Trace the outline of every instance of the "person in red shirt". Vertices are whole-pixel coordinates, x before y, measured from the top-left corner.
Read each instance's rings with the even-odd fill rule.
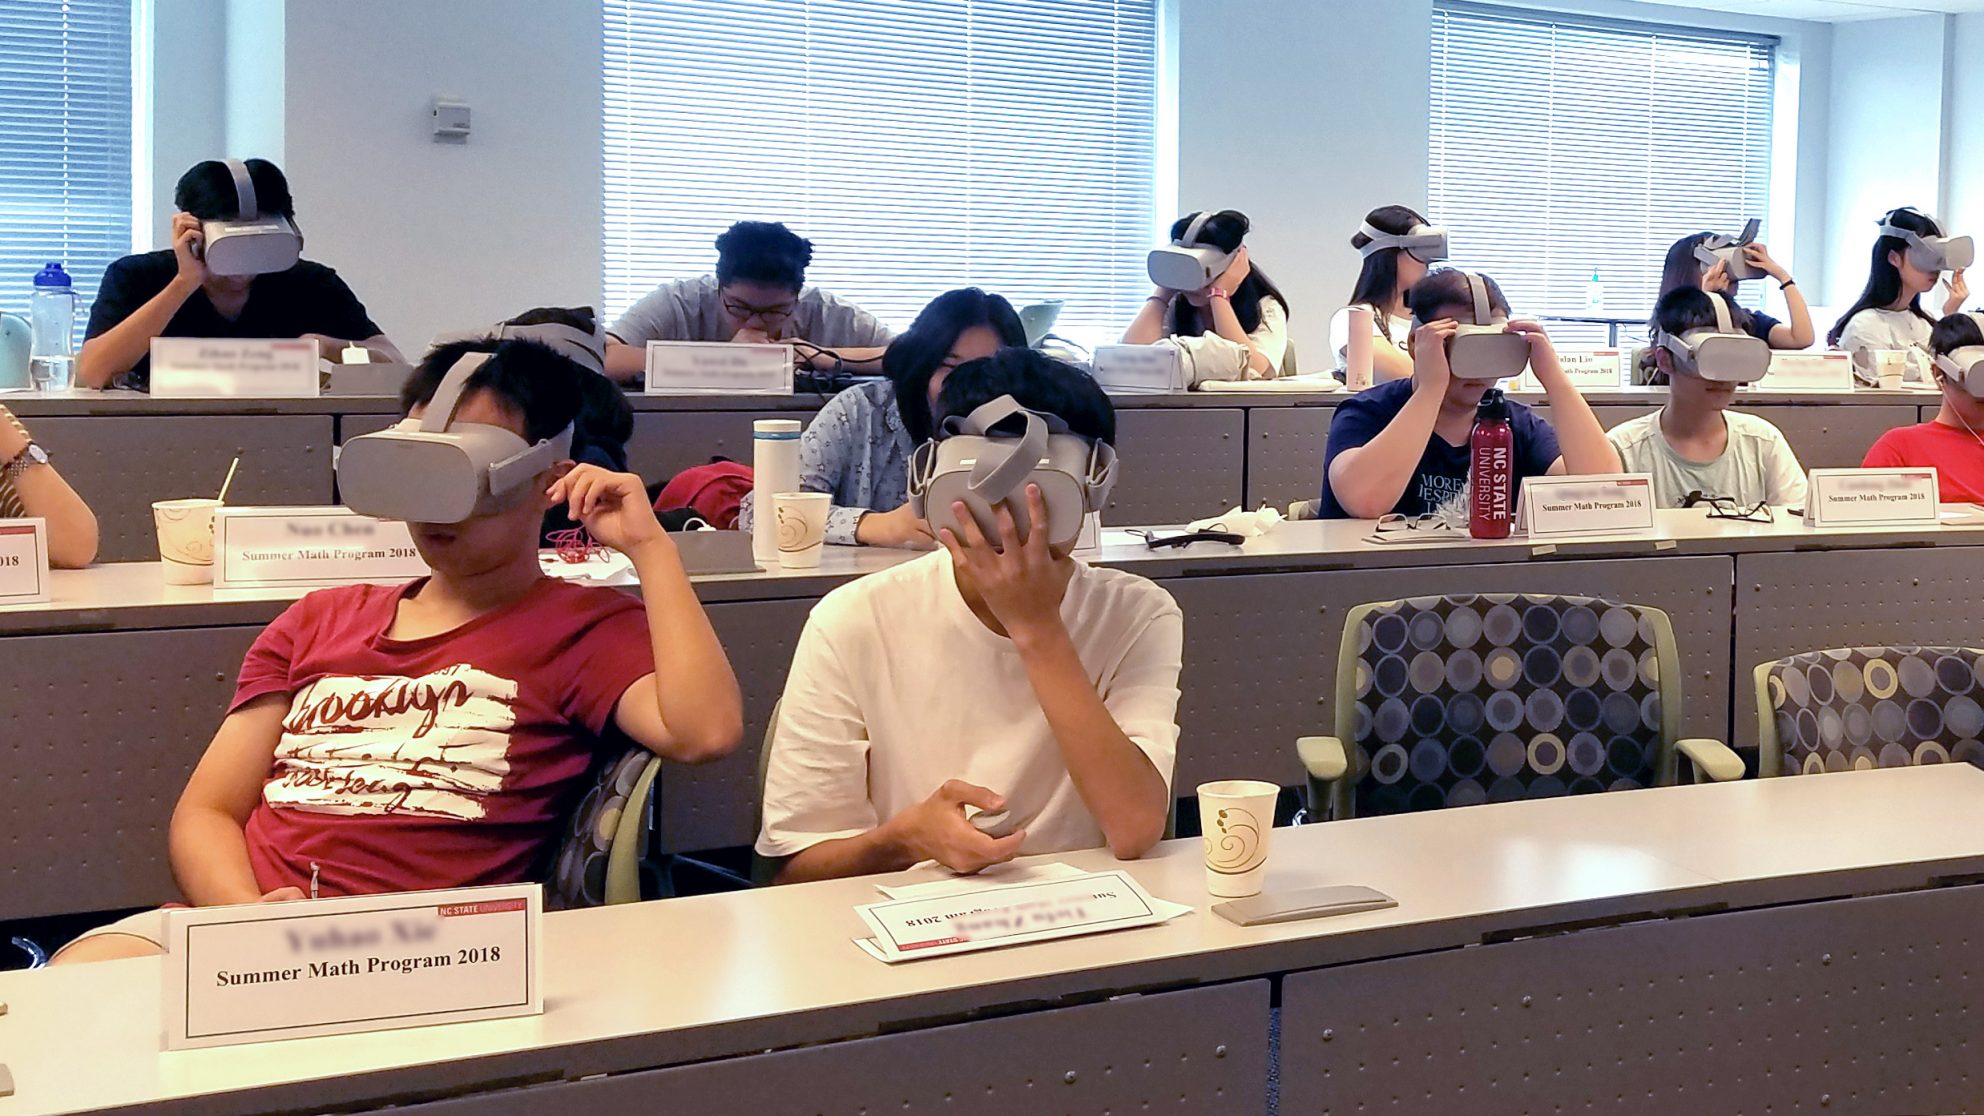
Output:
[[[537,497],[454,524],[411,523],[412,539],[433,573],[401,587],[350,586],[314,592],[294,604],[262,633],[246,656],[230,710],[180,798],[170,828],[170,862],[187,901],[204,906],[517,882],[532,879],[609,733],[616,733],[673,760],[699,763],[731,752],[742,736],[741,696],[732,670],[639,478],[565,460],[535,478]],[[455,420],[506,427],[533,443],[561,432],[579,414],[586,370],[536,340],[460,341],[433,350],[410,379],[401,401],[417,416],[463,352],[493,353],[468,381]],[[538,531],[544,511],[559,503],[599,541],[632,559],[642,597],[550,579],[538,565]],[[159,912],[147,912],[83,937],[57,956],[65,963],[156,953],[162,925]]]
[[[1984,332],[1974,314],[1952,313],[1937,321],[1931,335],[1934,373],[1942,394],[1941,409],[1932,421],[1891,430],[1880,437],[1864,456],[1863,467],[1877,468],[1934,466],[1938,471],[1940,496],[1944,503],[1984,503],[1984,398],[1972,393],[1984,384],[1966,384],[1964,376],[1952,374],[1942,363],[1960,350],[1984,346]],[[1958,355],[1953,358],[1967,368],[1971,362]],[[1965,354],[1984,360],[1984,354]]]

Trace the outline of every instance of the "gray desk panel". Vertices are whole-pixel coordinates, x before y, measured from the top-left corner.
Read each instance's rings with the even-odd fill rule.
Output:
[[[539,1086],[410,1106],[406,1111],[437,1116],[506,1116],[582,1110],[590,1116],[648,1116],[653,1113],[751,1113],[755,1116],[844,1116],[888,1112],[940,1112],[950,1116],[1013,1116],[1019,1112],[1095,1116],[1150,1111],[1261,1115],[1266,1109],[1269,983],[1264,979],[1233,984],[1140,996],[679,1067]]]
[[[1246,466],[1245,412],[1237,408],[1150,409],[1119,412],[1117,443],[1122,457],[1122,472],[1103,517],[1105,525],[1181,523],[1221,513],[1243,502]]]
[[[1284,511],[1291,502],[1318,498],[1329,427],[1335,407],[1295,407],[1249,410],[1248,417],[1246,506],[1253,509],[1264,502]]]
[[[1844,407],[1765,406],[1753,408],[1754,412],[1777,425],[1798,455],[1805,469],[1860,467],[1867,451],[1880,436],[1891,429],[1920,422],[1918,406],[1896,403],[1888,405]]]
[[[1283,980],[1281,1083],[1284,1112],[1466,1112],[1473,1116],[1602,1110],[1607,1113],[1770,1112],[1869,1114],[1984,1111],[1984,1076],[1974,1071],[1975,1052],[1984,1048],[1983,974],[1974,969],[1968,939],[1984,910],[1984,888],[1974,886],[1652,922],[1294,974]]]
[[[328,503],[332,496],[331,444],[334,420],[328,415],[262,415],[160,416],[45,417],[34,421],[32,431],[72,485],[92,507],[101,528],[98,562],[156,560],[157,548],[151,506],[152,501],[215,495],[235,454],[243,458],[229,501],[246,505],[311,505]]]
[[[1984,646],[1984,597],[1978,594],[1979,551],[1966,546],[1742,555],[1736,561],[1734,696],[1735,744],[1746,749],[1758,746],[1752,671],[1758,664],[1798,653],[1848,646],[1914,644]]]
[[[674,411],[638,412],[634,417],[633,434],[628,446],[630,468],[649,483],[663,483],[684,469],[707,463],[717,455],[748,465],[753,461],[752,433],[754,421],[763,418],[795,419],[809,426],[819,405],[817,399],[809,410],[780,412],[770,409],[723,411]]]
[[[1293,748],[1296,737],[1335,731],[1331,704],[1339,643],[1347,610],[1360,603],[1442,593],[1564,592],[1620,599],[1662,608],[1672,618],[1685,670],[1684,732],[1726,740],[1729,724],[1725,682],[1729,665],[1731,560],[1722,556],[1647,560],[1571,561],[1373,571],[1340,571],[1163,580],[1185,614],[1186,634],[1176,786],[1184,796],[1201,781],[1253,777],[1293,786],[1304,778]]]
[[[340,417],[337,435],[340,444],[359,436],[379,431],[395,424],[398,420],[396,415],[346,415]]]
[[[156,904],[178,897],[166,859],[166,826],[179,794],[224,714],[241,661],[260,627],[223,627],[140,632],[27,636],[6,640],[7,668],[0,675],[0,708],[8,711],[0,738],[0,788],[7,806],[0,813],[0,921]]]

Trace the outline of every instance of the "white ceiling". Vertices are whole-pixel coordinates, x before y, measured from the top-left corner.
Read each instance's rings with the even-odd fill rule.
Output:
[[[1781,18],[1837,22],[1897,17],[1914,14],[1984,12],[1984,0],[1666,0],[1677,6]]]

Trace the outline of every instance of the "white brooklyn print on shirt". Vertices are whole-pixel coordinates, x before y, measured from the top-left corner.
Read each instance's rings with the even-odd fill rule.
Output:
[[[295,695],[274,757],[276,777],[264,787],[264,800],[272,807],[341,814],[408,815],[473,820],[485,816],[483,798],[497,791],[510,768],[507,758],[518,684],[462,663],[415,678],[334,676],[321,679]]]

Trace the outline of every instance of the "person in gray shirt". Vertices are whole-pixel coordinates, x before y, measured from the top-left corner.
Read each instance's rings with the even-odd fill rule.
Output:
[[[633,306],[608,330],[606,373],[623,384],[638,381],[644,373],[646,344],[649,340],[748,343],[791,342],[798,368],[874,372],[893,333],[871,314],[827,292],[805,285],[805,271],[813,256],[813,244],[777,222],[737,222],[715,240],[718,256],[715,274],[665,283]]]

